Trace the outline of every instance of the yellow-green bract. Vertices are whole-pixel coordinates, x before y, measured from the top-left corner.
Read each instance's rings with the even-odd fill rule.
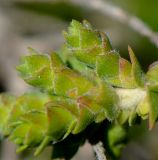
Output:
[[[38,92],[27,93],[19,97],[16,97],[5,94],[1,94],[0,107],[0,115],[1,119],[0,126],[1,134],[7,137],[19,146],[18,151],[21,151],[27,148],[36,147],[35,155],[39,154],[47,145],[54,142],[56,143],[61,141],[66,138],[69,134],[77,134],[81,132],[89,125],[93,122],[99,123],[106,119],[114,124],[117,123],[122,124],[128,121],[130,126],[137,115],[138,115],[145,119],[149,118],[149,127],[152,128],[158,116],[158,65],[156,64],[152,65],[146,75],[142,70],[138,61],[131,48],[129,46],[129,54],[131,61],[128,61],[120,56],[118,52],[112,48],[108,38],[105,33],[95,30],[86,20],[82,24],[74,20],[73,20],[70,25],[68,32],[64,32],[65,42],[64,46],[57,53],[53,52],[51,55],[43,54],[39,54],[32,49],[30,55],[22,57],[20,64],[17,68],[22,78],[29,84],[39,89]],[[110,131],[110,138],[112,134]],[[118,149],[116,151],[118,155]]]

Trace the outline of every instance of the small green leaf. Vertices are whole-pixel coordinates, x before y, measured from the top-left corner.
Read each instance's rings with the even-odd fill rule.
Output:
[[[62,139],[62,137],[66,134],[69,129],[67,128],[69,128],[71,123],[75,120],[74,116],[66,109],[58,107],[59,106],[48,106],[47,109],[48,125],[48,129],[47,133],[50,137],[51,136],[53,141],[58,141],[56,140]]]
[[[132,72],[132,67],[131,63],[123,58],[120,57],[119,62],[119,77],[121,82],[121,86],[124,88],[135,88],[137,87],[137,83],[135,81],[133,76],[131,72]]]
[[[53,69],[56,68],[61,68],[65,66],[59,56],[55,53],[55,52],[51,54],[51,62],[52,60],[51,66]]]
[[[99,77],[106,81],[108,83],[114,86],[121,86],[119,78],[119,55],[118,53],[114,51],[115,52],[110,52],[109,54],[101,55],[97,56],[96,67],[96,71]]]
[[[17,67],[18,72],[19,70],[20,75],[27,83],[40,88],[48,91],[52,90],[53,84],[53,71],[51,69],[51,61],[48,55],[40,54],[34,54],[32,55],[23,57],[21,60],[21,64]]]
[[[57,71],[56,72],[54,78],[54,90],[57,95],[61,95],[69,97],[73,97],[74,98],[82,94],[87,92],[89,89],[93,87],[93,83],[90,81],[84,76],[83,76],[77,72],[74,71],[68,68],[64,68]]]
[[[130,57],[132,64],[132,75],[136,83],[139,87],[144,87],[145,81],[145,77],[143,72],[135,55],[133,51],[129,46],[128,48]]]
[[[111,50],[111,46],[109,41],[106,35],[105,34],[92,29],[92,27],[85,21],[83,22],[83,26],[82,24],[78,22],[73,20],[69,28],[68,33],[64,32],[65,37],[66,41],[66,46],[70,52],[70,53],[74,54],[77,59],[83,62],[92,67],[94,67],[96,62],[96,56],[102,54],[104,54],[103,55]]]

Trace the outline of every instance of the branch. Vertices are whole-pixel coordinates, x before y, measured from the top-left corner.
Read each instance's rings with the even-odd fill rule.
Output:
[[[119,22],[127,25],[132,29],[141,35],[146,37],[150,39],[150,41],[158,47],[158,33],[153,31],[151,28],[140,19],[138,17],[130,15],[129,13],[125,11],[121,8],[118,7],[111,4],[106,1],[100,0],[92,0],[89,2],[90,1],[80,0],[72,0],[72,2],[80,5],[85,7],[85,6],[99,11],[105,14],[110,17]]]
[[[103,146],[102,142],[98,142],[97,144],[93,145],[93,148],[96,155],[97,160],[107,160],[105,153],[105,150]]]

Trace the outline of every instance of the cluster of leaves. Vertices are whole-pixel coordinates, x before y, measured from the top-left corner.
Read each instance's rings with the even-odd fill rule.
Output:
[[[131,62],[121,57],[117,51],[113,49],[107,36],[102,32],[96,30],[86,21],[82,23],[73,20],[67,32],[63,32],[66,41],[63,47],[58,52],[54,52],[50,55],[37,53],[37,51],[30,49],[31,54],[27,56],[22,57],[21,62],[17,69],[25,82],[39,89],[37,92],[26,93],[19,97],[12,96],[7,94],[2,94],[0,98],[0,115],[1,119],[0,126],[0,131],[3,136],[7,137],[20,147],[16,151],[22,151],[28,148],[36,148],[35,155],[38,155],[47,145],[54,145],[53,153],[53,157],[64,157],[69,158],[74,155],[80,145],[87,139],[92,143],[102,140],[109,149],[109,153],[114,156],[119,156],[120,152],[124,145],[123,143],[126,138],[126,132],[122,125],[126,123],[132,124],[138,115],[143,119],[149,118],[149,127],[152,128],[158,116],[158,75],[158,67],[157,63],[150,66],[149,71],[145,74],[142,70],[131,48],[129,46],[129,53]],[[66,148],[71,150],[67,152]]]

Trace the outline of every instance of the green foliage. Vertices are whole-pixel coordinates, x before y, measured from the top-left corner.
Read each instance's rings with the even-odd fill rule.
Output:
[[[91,125],[104,123],[106,119],[111,126],[104,130],[107,136],[107,143],[113,155],[119,157],[121,150],[124,146],[123,142],[126,137],[126,131],[121,125],[125,123],[131,125],[138,115],[143,119],[149,119],[149,127],[152,128],[158,116],[158,109],[157,104],[158,98],[157,89],[158,91],[157,64],[151,66],[146,75],[142,70],[134,53],[129,46],[129,53],[131,61],[128,61],[120,56],[118,52],[113,49],[106,35],[96,30],[85,20],[82,25],[80,22],[73,20],[67,32],[64,32],[65,39],[66,41],[63,48],[57,53],[53,52],[51,55],[43,54],[39,54],[35,51],[31,50],[31,55],[22,57],[20,64],[17,68],[21,77],[27,83],[39,89],[38,92],[33,92],[25,94],[19,97],[13,97],[9,95],[1,95],[0,106],[2,121],[0,122],[1,134],[7,137],[19,146],[18,151],[22,151],[28,148],[36,148],[35,155],[37,155],[47,146],[53,144],[54,148],[52,157],[56,158],[62,156],[68,158],[72,157],[85,139],[90,137],[84,137],[84,131]],[[77,136],[79,141],[75,140]],[[74,144],[73,140],[78,142]],[[65,149],[71,150],[71,153]],[[74,146],[73,150],[70,149]],[[93,132],[93,129],[89,132]]]

